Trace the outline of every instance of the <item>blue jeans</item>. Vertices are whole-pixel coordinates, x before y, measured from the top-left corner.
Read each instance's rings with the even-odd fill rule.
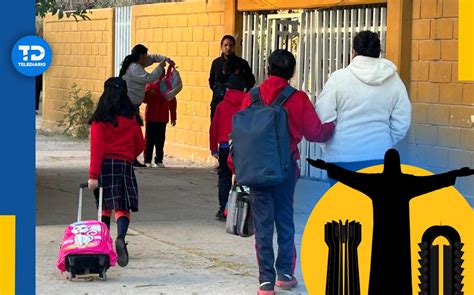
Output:
[[[278,185],[267,187],[251,188],[250,192],[251,198],[252,213],[254,218],[257,258],[259,269],[259,282],[275,282],[276,273],[293,275],[296,258],[296,251],[294,243],[294,238],[295,230],[293,216],[293,206],[294,192],[297,179],[296,176],[296,162],[292,161],[288,178],[282,183]],[[278,252],[275,265],[275,261],[273,246],[273,241],[274,225],[276,227],[278,238]],[[275,271],[274,263],[276,268],[276,272]]]
[[[376,165],[383,164],[384,160],[382,159],[380,160],[371,160],[355,162],[337,162],[331,163],[351,171],[357,171],[361,169]],[[336,181],[331,178],[329,178],[329,182],[332,187],[336,182]]]

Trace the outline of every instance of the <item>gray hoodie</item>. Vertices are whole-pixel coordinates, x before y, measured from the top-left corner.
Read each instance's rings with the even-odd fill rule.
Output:
[[[131,63],[127,69],[126,72],[122,78],[126,81],[127,85],[128,93],[130,99],[133,104],[137,106],[140,106],[144,99],[145,95],[145,85],[153,82],[159,79],[162,74],[164,70],[164,66],[158,66],[149,74],[144,68],[149,66],[155,62],[159,62],[167,58],[161,55],[155,54],[148,54],[148,58],[145,67],[141,65],[137,63]]]

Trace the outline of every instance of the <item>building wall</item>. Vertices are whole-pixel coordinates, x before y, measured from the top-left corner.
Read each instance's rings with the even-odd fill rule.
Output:
[[[412,125],[408,135],[403,145],[405,158],[410,162],[430,169],[437,172],[460,168],[464,166],[474,166],[474,130],[472,126],[474,118],[474,83],[458,81],[458,0],[414,0],[412,6],[411,77],[409,86],[413,109]],[[474,177],[458,178],[457,187],[465,194],[474,196]]]
[[[212,60],[220,55],[220,40],[224,34],[234,34],[241,31],[241,24],[235,24],[240,15],[236,11],[236,0],[194,0],[189,2],[173,3],[164,3],[132,6],[132,45],[141,43],[148,47],[150,53],[158,53],[174,58],[184,83],[183,91],[178,96],[178,118],[176,127],[168,126],[165,154],[201,162],[212,161],[209,150],[209,104],[212,96],[208,83],[209,71]],[[82,90],[92,91],[93,98],[97,101],[103,89],[103,83],[108,77],[113,76],[114,34],[114,9],[98,9],[89,14],[91,21],[81,21],[77,22],[73,19],[58,20],[56,16],[47,16],[44,21],[44,36],[53,49],[53,61],[51,67],[45,74],[43,101],[43,127],[49,129],[57,129],[57,122],[63,118],[64,113],[60,108],[68,101],[68,94],[73,82],[77,83]],[[153,65],[148,70],[153,70]]]
[[[437,172],[467,166],[474,166],[474,130],[472,126],[474,111],[474,83],[457,81],[458,0],[387,0],[389,14],[395,11],[397,15],[389,17],[387,47],[398,48],[397,53],[386,54],[399,65],[408,64],[408,74],[402,74],[413,104],[413,122],[407,138],[399,146],[404,160]],[[240,32],[241,26],[236,6],[249,1],[241,0],[205,0],[182,3],[166,3],[134,6],[132,14],[132,43],[144,43],[151,51],[175,58],[184,82],[184,89],[178,96],[178,118],[176,127],[168,126],[166,153],[181,158],[199,161],[209,161],[208,141],[210,89],[207,82],[211,61],[220,54],[219,41],[224,34]],[[45,75],[43,114],[45,127],[53,127],[63,116],[60,107],[66,102],[71,84],[75,82],[84,90],[91,90],[95,99],[99,97],[104,80],[113,74],[113,9],[93,10],[91,21],[57,20],[56,16],[47,16],[44,21],[44,37],[51,45],[54,53],[52,65]],[[457,187],[465,194],[474,196],[474,178],[459,179]],[[408,40],[411,53],[402,54],[401,46]],[[402,32],[405,27],[411,28],[409,38]],[[407,10],[399,9],[408,3],[411,7]]]
[[[178,96],[177,123],[175,127],[167,126],[165,154],[202,162],[211,160],[209,149],[209,135],[210,115],[209,104],[212,96],[208,82],[210,66],[214,58],[220,56],[220,41],[224,33],[233,33],[224,31],[224,10],[226,6],[225,1],[204,1],[197,3],[171,3],[134,6],[132,12],[132,44],[142,43],[149,48],[149,52],[159,53],[173,58],[177,65],[183,81],[183,90]],[[148,70],[152,70],[155,66],[150,66]]]
[[[63,118],[64,112],[60,109],[68,100],[71,86],[74,82],[83,90],[89,90],[96,101],[103,90],[103,84],[106,79],[113,75],[113,9],[99,9],[88,15],[92,20],[75,22],[74,18],[58,20],[56,16],[49,15],[44,18],[43,33],[44,39],[50,44],[53,54],[52,64],[44,74],[43,97],[43,128],[56,129],[57,123]]]

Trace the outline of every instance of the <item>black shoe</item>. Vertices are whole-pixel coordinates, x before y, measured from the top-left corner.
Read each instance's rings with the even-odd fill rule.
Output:
[[[132,165],[135,167],[143,168],[148,166],[145,166],[147,165],[141,163],[137,160],[135,161],[134,161]]]
[[[219,209],[215,217],[216,217],[217,220],[222,221],[226,221],[226,218],[224,214],[224,210],[220,209]]]
[[[128,263],[129,258],[127,248],[127,243],[125,243],[124,238],[118,237],[115,242],[115,246],[118,257],[117,262],[121,267],[125,267]]]

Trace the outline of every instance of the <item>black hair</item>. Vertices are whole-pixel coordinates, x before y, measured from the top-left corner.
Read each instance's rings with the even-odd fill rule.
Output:
[[[117,116],[122,116],[130,119],[137,115],[136,109],[130,100],[127,94],[127,86],[125,81],[119,77],[110,77],[104,84],[104,91],[100,98],[96,109],[88,123],[92,125],[92,122],[105,122],[112,123],[116,128],[118,125]],[[138,117],[137,120],[139,122]]]
[[[354,37],[353,42],[353,48],[357,53],[359,55],[377,58],[380,57],[381,47],[380,40],[378,34],[370,31],[361,31]]]
[[[224,35],[221,40],[221,47],[223,44],[224,40],[228,39],[228,40],[232,41],[235,46],[236,42],[235,38],[231,35]]]
[[[246,86],[244,81],[242,77],[240,75],[236,74],[231,74],[225,84],[228,89],[231,89],[243,91],[244,90]]]
[[[239,68],[238,59],[232,56],[231,56],[225,60],[223,64],[223,74],[226,75],[230,75],[235,73]]]
[[[283,49],[279,49],[272,52],[268,59],[269,74],[273,76],[277,76],[289,80],[293,76],[295,67],[296,65],[296,61],[294,55],[290,52]]]
[[[120,70],[119,75],[120,78],[124,76],[129,66],[132,62],[136,62],[139,60],[140,56],[144,54],[146,55],[148,52],[148,48],[141,44],[138,44],[134,46],[130,55],[127,55],[122,63],[122,66]]]

